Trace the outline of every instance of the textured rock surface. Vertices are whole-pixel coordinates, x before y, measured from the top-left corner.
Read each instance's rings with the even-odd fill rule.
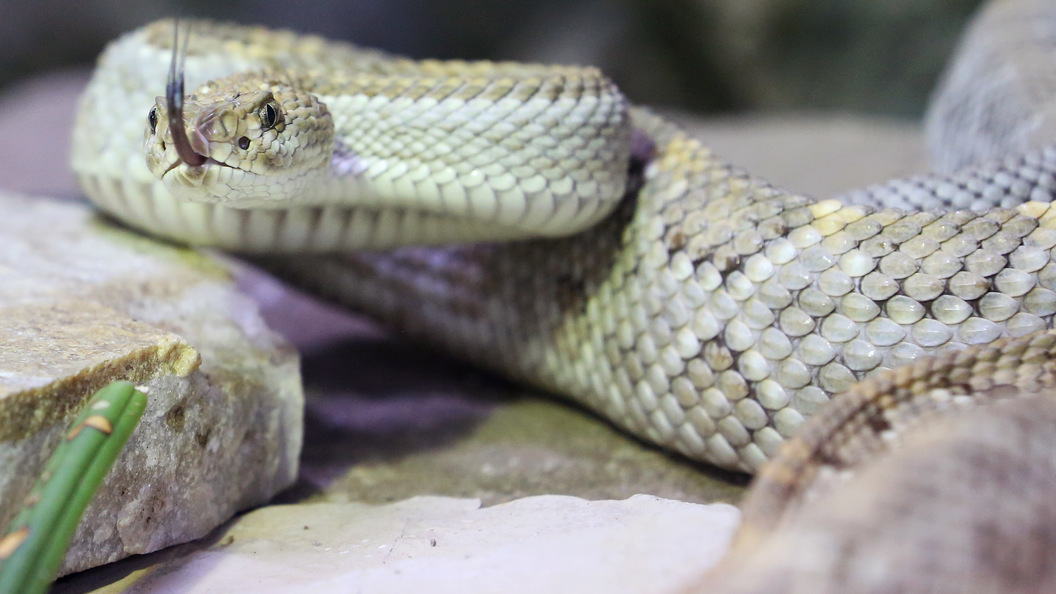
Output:
[[[57,585],[56,594],[106,585],[106,591],[166,593],[186,592],[192,583],[195,592],[429,592],[433,594],[476,592],[539,592],[562,593],[597,592],[678,592],[699,570],[712,564],[726,547],[740,514],[734,507],[722,504],[703,506],[639,495],[622,501],[588,501],[573,497],[541,496],[481,509],[477,500],[421,497],[383,506],[356,504],[325,504],[267,507],[242,517],[203,541],[175,549],[159,566],[138,569],[126,562],[121,579],[109,582],[101,571],[79,576],[78,582]]]
[[[149,403],[142,422],[87,513],[62,570],[74,571],[202,536],[236,511],[264,502],[296,479],[302,436],[302,395],[297,354],[263,325],[254,303],[238,293],[222,267],[206,256],[149,241],[104,222],[85,206],[0,193],[0,330],[0,523],[5,525],[15,513],[71,417],[94,391],[114,379],[129,379],[148,388]]]

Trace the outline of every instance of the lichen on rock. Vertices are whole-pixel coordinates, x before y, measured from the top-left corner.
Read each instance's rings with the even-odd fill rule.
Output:
[[[60,573],[68,573],[199,538],[240,510],[263,503],[296,480],[302,437],[303,396],[297,352],[263,323],[254,303],[238,291],[219,262],[196,251],[154,242],[114,226],[83,205],[0,193],[0,320],[0,523],[5,524],[14,516],[72,416],[94,391],[115,379],[128,379],[144,387],[150,400],[142,421],[86,513]]]

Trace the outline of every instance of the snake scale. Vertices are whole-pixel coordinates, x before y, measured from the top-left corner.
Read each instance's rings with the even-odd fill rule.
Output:
[[[811,527],[825,524],[830,509],[860,510],[861,489],[841,504],[827,488],[863,460],[878,460],[853,479],[868,482],[880,520],[900,515],[906,497],[930,498],[938,490],[916,484],[921,473],[964,494],[963,473],[943,464],[900,481],[886,470],[917,468],[896,456],[945,461],[976,437],[967,468],[977,470],[1011,448],[1021,457],[1046,450],[1022,435],[1055,434],[1050,399],[1056,336],[1049,333],[1056,310],[1056,208],[1056,150],[1050,133],[1056,59],[1056,9],[1042,0],[1002,0],[989,3],[974,20],[932,108],[929,129],[943,172],[889,182],[826,200],[785,192],[722,160],[671,122],[628,103],[605,77],[591,69],[483,62],[416,62],[319,38],[249,27],[195,22],[184,65],[193,88],[181,113],[160,95],[173,57],[172,22],[159,22],[126,35],[108,46],[81,101],[73,138],[72,165],[85,192],[102,210],[132,226],[162,237],[245,252],[286,277],[385,321],[409,336],[577,402],[645,441],[721,467],[761,473],[745,505],[745,524],[717,587],[739,591],[864,591],[901,570],[946,584],[970,584],[976,573],[1042,582],[1056,537],[1028,526],[1021,509],[1000,569],[909,561],[942,557],[925,531],[921,550],[893,540],[887,557],[869,553],[848,520],[839,526],[852,540],[820,542]],[[1004,478],[1053,493],[1049,471],[1008,463]],[[997,513],[1011,505],[1004,490],[973,513]],[[1029,544],[1046,550],[1025,562],[1013,554]],[[996,528],[978,537],[992,549],[1004,534]],[[967,516],[952,513],[924,515],[962,525]],[[1045,496],[1038,517],[1055,515]],[[901,484],[897,504],[882,498]],[[820,550],[814,566],[800,550]],[[826,506],[812,516],[806,500]]]

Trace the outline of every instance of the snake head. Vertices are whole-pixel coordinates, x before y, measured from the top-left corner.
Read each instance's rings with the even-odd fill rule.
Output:
[[[234,207],[279,207],[279,202],[290,202],[305,194],[328,173],[334,142],[334,124],[325,104],[313,95],[300,90],[293,78],[271,73],[248,73],[211,81],[198,89],[174,110],[166,98],[159,96],[148,114],[145,141],[146,162],[151,172],[178,198],[204,202],[217,202]]]

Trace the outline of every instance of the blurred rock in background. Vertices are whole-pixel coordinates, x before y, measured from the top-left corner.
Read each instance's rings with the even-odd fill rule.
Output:
[[[927,96],[965,21],[979,0],[614,0],[537,0],[533,2],[508,2],[501,0],[324,0],[302,4],[279,0],[215,2],[202,0],[145,0],[133,3],[114,0],[88,0],[75,4],[57,0],[6,0],[0,24],[0,90],[19,79],[53,69],[89,66],[108,39],[156,18],[173,15],[198,16],[259,23],[326,35],[417,57],[514,59],[596,64],[609,73],[636,102],[710,112],[757,110],[842,110],[912,116],[922,113]]]

